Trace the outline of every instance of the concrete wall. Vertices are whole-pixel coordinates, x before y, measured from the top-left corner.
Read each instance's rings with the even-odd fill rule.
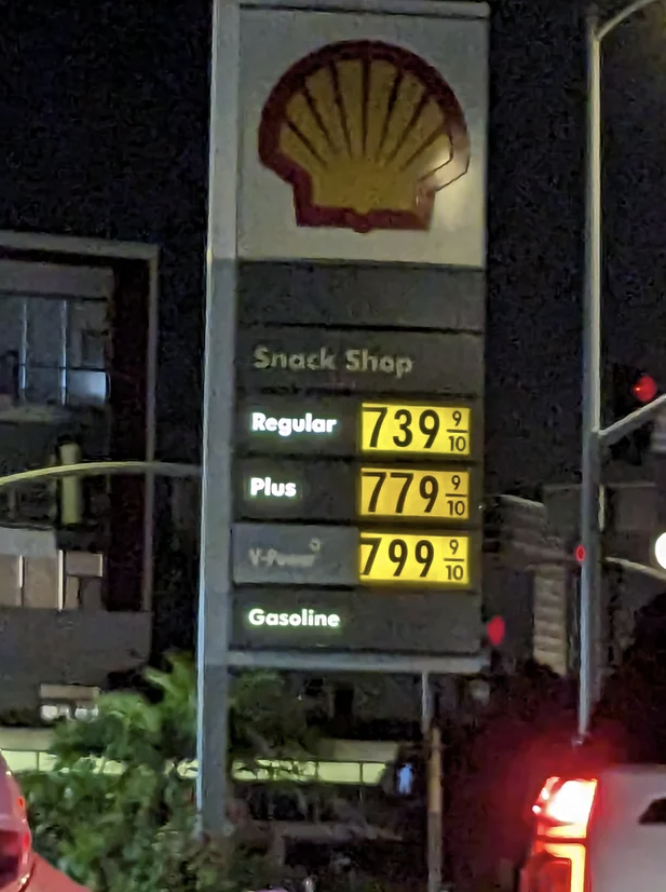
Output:
[[[143,664],[150,646],[150,613],[111,613],[103,611],[65,611],[0,608],[0,710],[35,708],[39,702],[39,684],[80,684],[88,686],[103,686],[110,672],[126,671]]]

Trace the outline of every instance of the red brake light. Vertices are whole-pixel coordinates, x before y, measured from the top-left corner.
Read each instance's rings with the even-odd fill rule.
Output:
[[[564,780],[554,777],[548,779],[541,792],[537,801],[533,807],[533,811],[540,819],[560,825],[573,825],[586,829],[595,797],[598,783],[596,779],[584,779]]]

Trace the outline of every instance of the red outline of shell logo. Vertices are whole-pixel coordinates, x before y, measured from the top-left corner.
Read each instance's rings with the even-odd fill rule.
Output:
[[[339,227],[365,233],[375,229],[429,230],[436,193],[466,174],[472,154],[464,114],[452,90],[435,69],[410,51],[378,41],[345,41],[325,46],[291,66],[273,89],[263,109],[259,131],[259,156],[264,165],[292,186],[297,225],[307,227]]]

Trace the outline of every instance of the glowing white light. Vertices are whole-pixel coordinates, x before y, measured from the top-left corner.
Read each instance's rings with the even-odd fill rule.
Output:
[[[654,545],[654,552],[655,558],[659,566],[666,570],[666,533],[662,533],[657,538]]]

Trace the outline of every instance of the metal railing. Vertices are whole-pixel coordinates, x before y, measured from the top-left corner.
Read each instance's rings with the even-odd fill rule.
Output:
[[[394,799],[384,788],[384,780],[392,768],[391,763],[317,760],[304,763],[292,762],[274,777],[267,777],[261,767],[253,781],[248,781],[249,772],[244,762],[235,762],[231,773],[238,786],[238,793],[246,804],[249,817],[256,822],[277,821],[298,824],[333,824],[337,823],[387,826],[391,824],[391,814],[395,809]],[[51,772],[55,766],[55,757],[48,752],[34,749],[18,749],[14,746],[3,750],[3,755],[13,772]],[[106,774],[119,774],[122,770],[122,764],[94,759],[100,771]],[[181,775],[193,779],[197,776],[197,765],[194,761],[181,765]]]

